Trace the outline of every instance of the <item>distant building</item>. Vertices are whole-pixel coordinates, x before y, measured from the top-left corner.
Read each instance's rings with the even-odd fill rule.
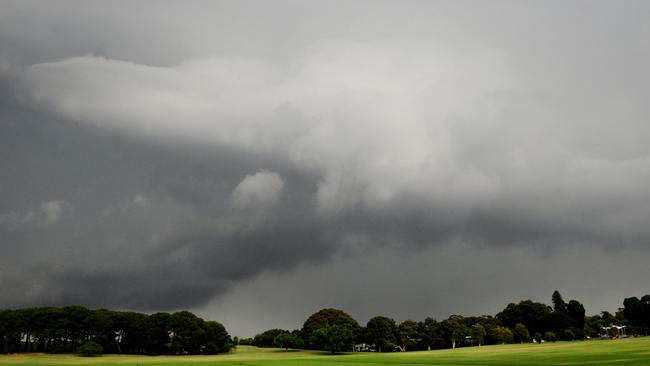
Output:
[[[366,344],[368,343],[359,343],[361,344],[356,344],[354,348],[355,352],[375,352],[376,350],[374,345]]]

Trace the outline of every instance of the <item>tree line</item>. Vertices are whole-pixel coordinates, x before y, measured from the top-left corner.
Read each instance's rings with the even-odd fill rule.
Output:
[[[398,323],[386,316],[374,316],[363,326],[342,310],[329,308],[320,310],[309,317],[300,329],[293,330],[271,329],[258,334],[253,338],[238,339],[238,344],[262,347],[301,348],[327,350],[333,353],[371,350],[380,352],[395,351],[425,350],[508,343],[520,343],[564,340],[569,341],[600,337],[604,332],[603,327],[614,325],[626,325],[629,335],[647,335],[650,325],[650,294],[639,299],[635,297],[625,299],[624,306],[615,315],[605,311],[598,315],[586,316],[583,304],[576,300],[565,301],[559,291],[552,293],[552,306],[529,300],[509,304],[495,316],[469,316],[453,315],[441,321],[428,317],[420,321],[408,320]]]
[[[422,321],[408,320],[398,323],[386,316],[374,316],[363,326],[342,310],[327,308],[312,314],[304,323],[302,328],[294,330],[271,329],[258,334],[253,338],[232,339],[222,324],[215,321],[206,321],[187,311],[171,313],[160,312],[152,314],[102,309],[91,310],[81,306],[46,307],[0,310],[0,353],[30,352],[67,353],[170,354],[213,354],[229,351],[233,345],[252,345],[260,347],[299,348],[325,350],[335,353],[356,350],[393,351],[424,350],[507,343],[516,343],[564,340],[579,340],[602,336],[604,327],[615,325],[626,325],[628,335],[647,335],[650,330],[650,295],[626,298],[622,307],[614,314],[605,311],[598,315],[585,316],[585,307],[575,299],[565,302],[560,293],[556,290],[552,296],[552,306],[529,300],[509,304],[494,316],[487,315],[465,317],[456,314],[439,321],[429,316]],[[608,336],[617,336],[616,329],[612,329]]]
[[[187,311],[171,313],[160,312],[152,314],[101,309],[91,310],[81,306],[67,306],[63,307],[43,307],[8,310],[0,310],[0,353],[29,352],[70,353],[78,352],[158,355],[156,354],[214,354],[229,351],[232,346],[232,340],[223,325],[215,321],[206,321]]]

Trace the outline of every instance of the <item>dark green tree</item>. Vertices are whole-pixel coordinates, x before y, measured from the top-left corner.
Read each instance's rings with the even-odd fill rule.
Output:
[[[556,336],[554,332],[548,331],[550,332],[545,332],[544,337],[545,341],[550,342],[555,342],[556,340]]]
[[[575,327],[575,323],[573,319],[567,313],[561,312],[557,312],[553,311],[549,316],[547,324],[547,329],[556,332],[556,334],[564,334],[564,330],[571,327]]]
[[[600,315],[602,321],[605,326],[620,324],[620,319],[615,316],[608,311],[602,311]]]
[[[513,335],[512,331],[508,328],[500,326],[497,326],[493,331],[493,336],[497,343],[500,344],[512,343],[513,341]]]
[[[512,328],[518,323],[522,323],[530,332],[535,333],[537,332],[542,333],[550,329],[549,321],[551,310],[547,305],[529,300],[524,300],[517,304],[511,303],[502,311],[495,316],[505,327]]]
[[[461,340],[467,335],[469,335],[470,331],[464,322],[464,317],[457,315],[452,315],[447,319],[441,322],[442,327],[446,338],[451,344],[453,349],[455,349]]]
[[[477,341],[479,347],[484,343],[485,337],[487,333],[485,328],[480,324],[476,324],[472,325],[471,330],[471,334],[473,338]]]
[[[203,345],[201,349],[201,353],[206,354],[214,354],[227,352],[232,348],[233,343],[224,326],[220,323],[216,321],[205,321],[202,325],[204,333],[204,338]]]
[[[84,307],[76,305],[69,306],[62,307],[63,315],[63,325],[62,323],[63,330],[66,335],[64,339],[65,348],[65,352],[76,352],[78,347],[87,331],[86,325],[86,320],[89,316],[90,310]]]
[[[7,310],[0,310],[0,353],[4,353],[5,351],[6,340],[5,340],[8,328],[7,325],[7,318],[9,311]]]
[[[418,323],[418,333],[424,348],[431,350],[432,346],[436,343],[444,341],[444,332],[441,325],[435,319],[431,317],[427,317],[424,321]]]
[[[14,352],[27,351],[50,352],[79,352],[80,345],[91,341],[100,345],[105,353],[154,354],[170,353],[189,354],[227,352],[231,345],[230,337],[223,326],[217,322],[205,321],[188,312],[179,312],[172,315],[165,313],[158,313],[150,315],[133,312],[121,312],[104,309],[90,310],[80,306],[67,306],[62,308],[50,307],[43,307],[0,311],[0,351]]]
[[[305,321],[301,330],[301,335],[305,344],[309,348],[316,348],[310,344],[311,336],[313,332],[328,325],[334,325],[346,327],[352,330],[353,333],[356,337],[360,329],[359,324],[349,315],[341,310],[332,308],[325,308],[313,314]]]
[[[253,345],[253,338],[240,338],[238,344],[239,345]]]
[[[356,336],[350,326],[333,324],[331,325],[327,325],[314,331],[310,339],[310,343],[319,349],[330,351],[333,354],[352,350]]]
[[[567,306],[567,313],[570,318],[574,321],[576,327],[580,329],[584,328],[585,320],[585,309],[583,305],[579,302],[575,300],[570,300]]]
[[[601,327],[604,326],[600,315],[596,315],[592,316],[585,316],[585,324],[583,328],[586,336],[594,338],[599,336],[601,331]]]
[[[404,322],[400,323],[397,330],[398,346],[402,352],[416,348],[418,343],[417,342],[419,334],[418,333],[418,325],[415,321],[411,320],[405,320]]]
[[[526,327],[521,323],[517,323],[513,329],[512,331],[513,335],[513,338],[514,342],[522,343],[526,343],[530,342],[530,335]]]
[[[115,313],[106,309],[98,309],[90,312],[89,313],[85,320],[85,331],[87,339],[91,339],[95,342],[101,345],[104,352],[117,352],[116,346],[117,342],[116,338],[115,321]]]
[[[79,348],[78,351],[81,356],[88,357],[98,356],[98,355],[102,354],[103,350],[101,345],[95,342],[91,341],[86,341],[88,342],[84,342]]]
[[[390,318],[382,316],[376,316],[369,320],[366,327],[370,341],[375,344],[379,352],[385,351],[395,345],[396,339],[395,335],[396,335],[397,328],[394,320]]]
[[[552,295],[553,311],[556,312],[563,313],[567,313],[567,307],[565,302],[562,297],[562,295],[558,292],[560,291],[555,290]]]
[[[291,348],[301,348],[304,346],[304,342],[301,337],[296,334],[292,333],[284,333],[279,335],[275,338],[274,343],[275,347],[282,348],[288,350]]]
[[[258,347],[262,347],[266,348],[271,347],[275,347],[275,339],[282,334],[291,333],[287,330],[279,329],[270,329],[258,334],[253,338],[252,345]]]
[[[143,321],[141,333],[143,350],[143,353],[153,355],[170,353],[171,349],[169,346],[171,341],[170,334],[170,322],[171,316],[169,313],[159,312],[148,316]]]
[[[182,311],[171,314],[169,321],[170,328],[172,332],[171,342],[172,352],[176,354],[197,354],[201,353],[201,348],[203,344],[205,336],[205,332],[202,326],[204,321],[188,311]]]
[[[628,322],[632,327],[632,331],[638,334],[647,335],[650,330],[650,295],[645,295],[640,299],[636,297],[625,298],[624,301],[623,315]],[[613,319],[610,324],[614,324]]]

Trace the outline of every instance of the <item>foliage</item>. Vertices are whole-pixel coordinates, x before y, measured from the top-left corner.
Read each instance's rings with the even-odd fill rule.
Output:
[[[624,308],[613,314],[605,312],[595,316],[585,317],[584,305],[574,299],[566,303],[559,292],[555,291],[552,297],[554,306],[526,300],[510,304],[495,316],[483,316],[463,317],[455,314],[439,322],[430,317],[418,322],[408,319],[397,326],[391,318],[380,316],[372,318],[365,327],[361,327],[351,316],[340,310],[329,308],[314,313],[305,321],[301,330],[291,332],[281,329],[271,329],[256,335],[253,339],[247,338],[236,340],[235,344],[290,348],[303,347],[340,351],[351,349],[353,342],[373,344],[381,351],[399,350],[406,351],[421,349],[466,347],[465,346],[529,341],[532,333],[536,339],[551,333],[560,340],[582,339],[586,336],[598,337],[601,327],[615,324],[628,325],[628,334],[645,334],[650,328],[650,295],[625,299]],[[228,352],[234,343],[221,323],[204,320],[187,311],[181,311],[171,314],[162,312],[149,315],[135,312],[121,312],[104,309],[90,310],[80,306],[67,306],[61,308],[49,307],[8,310],[0,310],[0,353],[27,352],[76,352],[83,341],[90,340],[99,344],[105,353],[161,355],[168,354],[208,354]],[[342,333],[346,339],[342,347],[327,338],[338,339]],[[350,331],[352,335],[350,340],[346,331],[330,327],[335,325]],[[320,331],[317,337],[312,337],[319,328],[330,332]],[[462,342],[469,336],[476,342]]]
[[[550,332],[549,330],[549,332],[545,332],[544,337],[545,341],[551,342],[555,342],[556,340],[556,336],[554,332]]]
[[[411,349],[415,349],[418,345],[418,325],[416,321],[410,320],[406,320],[397,326],[397,337],[398,345],[399,349],[403,352]]]
[[[513,333],[510,329],[505,327],[497,326],[493,331],[493,336],[497,343],[501,344],[512,343],[513,341]]]
[[[246,346],[253,345],[253,338],[240,338],[237,344],[240,345]]]
[[[282,333],[276,337],[274,341],[274,345],[279,348],[284,348],[287,350],[290,348],[302,348],[304,345],[304,341],[297,335],[293,333]]]
[[[331,325],[327,325],[314,331],[310,339],[310,343],[320,349],[326,350],[335,353],[346,352],[352,350],[355,336],[353,331],[350,326],[333,324]]]
[[[484,327],[480,324],[473,324],[471,328],[471,333],[473,338],[477,340],[479,346],[483,344],[484,342],[485,337],[487,333]]]
[[[95,342],[91,341],[87,341],[80,346],[79,345],[78,352],[81,356],[88,357],[98,356],[98,355],[102,354],[103,350],[101,345]]]
[[[625,298],[623,303],[624,307],[623,311],[624,317],[628,320],[630,325],[634,326],[637,333],[645,335],[650,331],[650,295],[645,295],[640,298],[635,297]],[[612,320],[608,325],[615,324]]]
[[[523,324],[519,323],[517,323],[513,329],[513,338],[514,342],[521,343],[526,343],[530,342],[530,335],[527,329]]]
[[[567,306],[562,296],[559,292],[559,291],[555,290],[552,295],[553,310],[554,312],[563,313],[567,313]]]
[[[0,352],[16,352],[77,353],[82,343],[88,339],[102,346],[103,353],[142,354],[152,355],[163,354],[190,354],[226,352],[232,347],[230,336],[219,322],[205,321],[188,312],[144,314],[133,312],[123,312],[104,309],[90,310],[81,306],[67,306],[62,308],[50,307],[42,307],[0,311]]]
[[[427,317],[424,321],[418,323],[418,333],[422,343],[426,349],[430,350],[434,344],[438,343],[438,342],[442,343],[444,339],[444,334],[441,324],[431,317]]]
[[[309,348],[316,348],[311,343],[311,337],[314,332],[319,329],[329,325],[335,325],[345,327],[351,329],[355,338],[359,331],[360,327],[356,320],[355,320],[349,315],[341,310],[332,308],[324,308],[313,314],[305,321],[301,330],[301,334],[306,346]]]
[[[282,334],[289,333],[289,331],[281,329],[270,329],[256,335],[255,336],[252,341],[252,345],[259,347],[275,347],[275,341],[278,336]]]
[[[396,339],[395,335],[397,331],[397,328],[394,320],[390,318],[382,316],[376,316],[369,320],[366,326],[369,340],[377,346],[377,350],[380,352],[389,350],[395,343]]]
[[[567,306],[567,313],[574,323],[575,323],[576,327],[581,329],[584,327],[585,319],[585,309],[583,305],[579,302],[575,300],[570,300]]]
[[[225,328],[221,323],[214,321],[207,321],[203,323],[203,341],[204,345],[201,349],[201,354],[211,354],[224,353],[229,351],[233,344]]]
[[[551,314],[551,310],[547,305],[529,300],[524,300],[517,304],[511,303],[501,312],[496,315],[497,319],[499,319],[504,326],[512,328],[518,323],[523,324],[529,331],[534,333],[537,332],[543,333],[545,331],[549,330],[549,319]]]
[[[464,317],[457,315],[452,315],[447,319],[441,322],[442,328],[444,332],[446,339],[450,341],[452,348],[456,348],[461,339],[462,339],[471,332],[470,331],[464,322]]]

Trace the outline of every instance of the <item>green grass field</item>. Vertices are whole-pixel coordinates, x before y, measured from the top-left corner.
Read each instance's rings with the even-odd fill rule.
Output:
[[[286,351],[274,349],[260,349],[242,346],[230,354],[213,356],[134,356],[108,355],[92,358],[84,358],[73,355],[21,354],[13,355],[0,355],[0,365],[46,366],[51,365],[62,366],[66,365],[123,366],[137,365],[152,366],[158,365],[175,366],[207,365],[226,366],[240,365],[245,366],[385,366],[442,365],[446,366],[467,365],[522,365],[650,365],[650,337],[610,341],[563,342],[543,344],[508,345],[476,347],[447,350],[379,354],[373,353],[358,353],[332,356],[324,353],[304,351]]]

